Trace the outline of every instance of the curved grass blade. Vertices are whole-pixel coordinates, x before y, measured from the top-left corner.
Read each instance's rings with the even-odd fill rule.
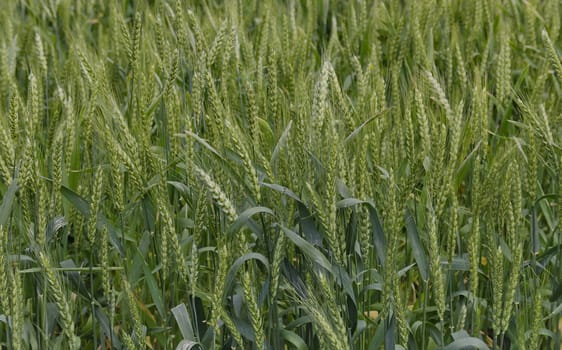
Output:
[[[195,341],[196,339],[194,335],[193,329],[189,314],[187,308],[183,302],[171,309],[177,324],[184,339],[184,340]]]
[[[336,208],[339,209],[346,208],[358,205],[364,203],[364,201],[354,198],[346,198],[341,200],[336,203]]]
[[[213,154],[218,158],[224,160],[223,156],[213,147],[204,139],[202,138],[198,135],[190,131],[185,131],[185,134],[195,139],[195,140],[206,148]],[[176,135],[179,136],[184,136],[182,135]]]
[[[223,295],[226,295],[233,287],[237,272],[240,266],[247,261],[252,260],[258,260],[264,265],[267,270],[269,270],[269,262],[267,258],[261,254],[251,252],[253,253],[248,253],[238,258],[232,265],[229,270],[225,280]]]
[[[292,124],[292,120],[290,120],[287,126],[282,134],[279,139],[273,151],[270,162],[271,165],[274,166],[281,150],[286,144]]]
[[[313,262],[319,265],[328,271],[332,272],[331,265],[327,258],[317,249],[310,243],[305,240],[293,231],[285,227],[281,226],[280,227],[288,238]]]
[[[286,329],[281,329],[280,333],[283,338],[292,345],[298,350],[308,350],[308,347],[303,339],[297,334],[296,333]]]
[[[277,184],[272,184],[261,182],[260,181],[260,185],[274,190],[278,192],[295,200],[300,203],[304,202],[292,191],[288,188]]]
[[[230,232],[236,232],[242,228],[246,224],[250,221],[252,216],[261,213],[265,213],[273,216],[276,214],[272,210],[266,207],[252,207],[239,214],[238,218],[233,222],[230,228]]]
[[[347,144],[348,143],[355,138],[364,127],[372,121],[381,115],[385,113],[389,109],[383,109],[373,116],[368,119],[364,122],[347,136],[344,142]]]

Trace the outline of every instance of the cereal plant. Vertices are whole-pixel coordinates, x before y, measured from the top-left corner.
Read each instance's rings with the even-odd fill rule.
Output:
[[[9,350],[30,349],[299,349],[560,349],[562,338],[562,42],[561,32],[562,4],[559,0],[403,0],[4,0],[0,14],[0,285],[0,348]]]

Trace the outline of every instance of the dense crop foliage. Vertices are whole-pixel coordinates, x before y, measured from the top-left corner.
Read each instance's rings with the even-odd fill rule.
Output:
[[[561,4],[559,0],[419,0],[196,1],[166,0],[5,0],[0,17],[0,347],[8,349],[200,349],[488,349],[560,349],[562,327],[562,121]]]

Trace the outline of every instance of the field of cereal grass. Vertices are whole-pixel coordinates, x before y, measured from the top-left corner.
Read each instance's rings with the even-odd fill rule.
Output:
[[[2,2],[0,19],[0,349],[299,349],[561,349],[562,331],[562,74],[560,25],[562,4],[559,0],[403,0],[200,0],[10,0]]]

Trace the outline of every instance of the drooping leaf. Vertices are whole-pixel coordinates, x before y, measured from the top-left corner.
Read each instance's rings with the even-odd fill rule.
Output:
[[[292,331],[285,329],[281,329],[280,333],[283,338],[284,339],[291,344],[298,350],[308,350],[308,347],[305,342],[299,335]]]
[[[286,187],[276,184],[272,184],[261,182],[260,181],[260,185],[274,190],[297,201],[298,202],[303,203],[301,199],[292,191]]]
[[[365,126],[378,117],[383,114],[386,113],[387,109],[383,109],[385,110],[380,111],[376,114],[365,121],[358,127],[349,134],[346,138],[344,142],[347,144],[348,143],[356,137]]]
[[[189,187],[186,185],[180,182],[176,181],[167,181],[168,184],[172,186],[181,193],[184,194],[190,193],[189,192]]]
[[[312,262],[316,263],[327,271],[331,271],[331,265],[327,258],[317,249],[310,243],[305,240],[297,234],[291,230],[285,227],[280,226],[282,230],[285,234]]]
[[[202,145],[206,148],[219,159],[224,159],[221,154],[204,139],[198,135],[190,131],[186,131],[185,134],[195,139],[198,143]]]
[[[185,340],[196,341],[191,321],[186,305],[182,303],[173,308],[171,310],[174,317],[182,335]]]
[[[239,267],[246,262],[250,260],[256,260],[261,262],[268,271],[269,269],[269,262],[267,258],[261,254],[252,252],[244,255],[238,258],[231,266],[227,274],[224,285],[224,294],[228,293],[232,288],[234,284]]]
[[[355,206],[363,203],[365,202],[355,198],[346,198],[336,202],[336,208],[340,209]]]
[[[274,216],[274,212],[270,209],[265,207],[254,207],[247,209],[239,215],[237,219],[233,222],[230,228],[230,232],[238,232],[241,228],[243,226],[248,223],[251,219],[251,217],[257,214],[262,213],[268,214]]]

